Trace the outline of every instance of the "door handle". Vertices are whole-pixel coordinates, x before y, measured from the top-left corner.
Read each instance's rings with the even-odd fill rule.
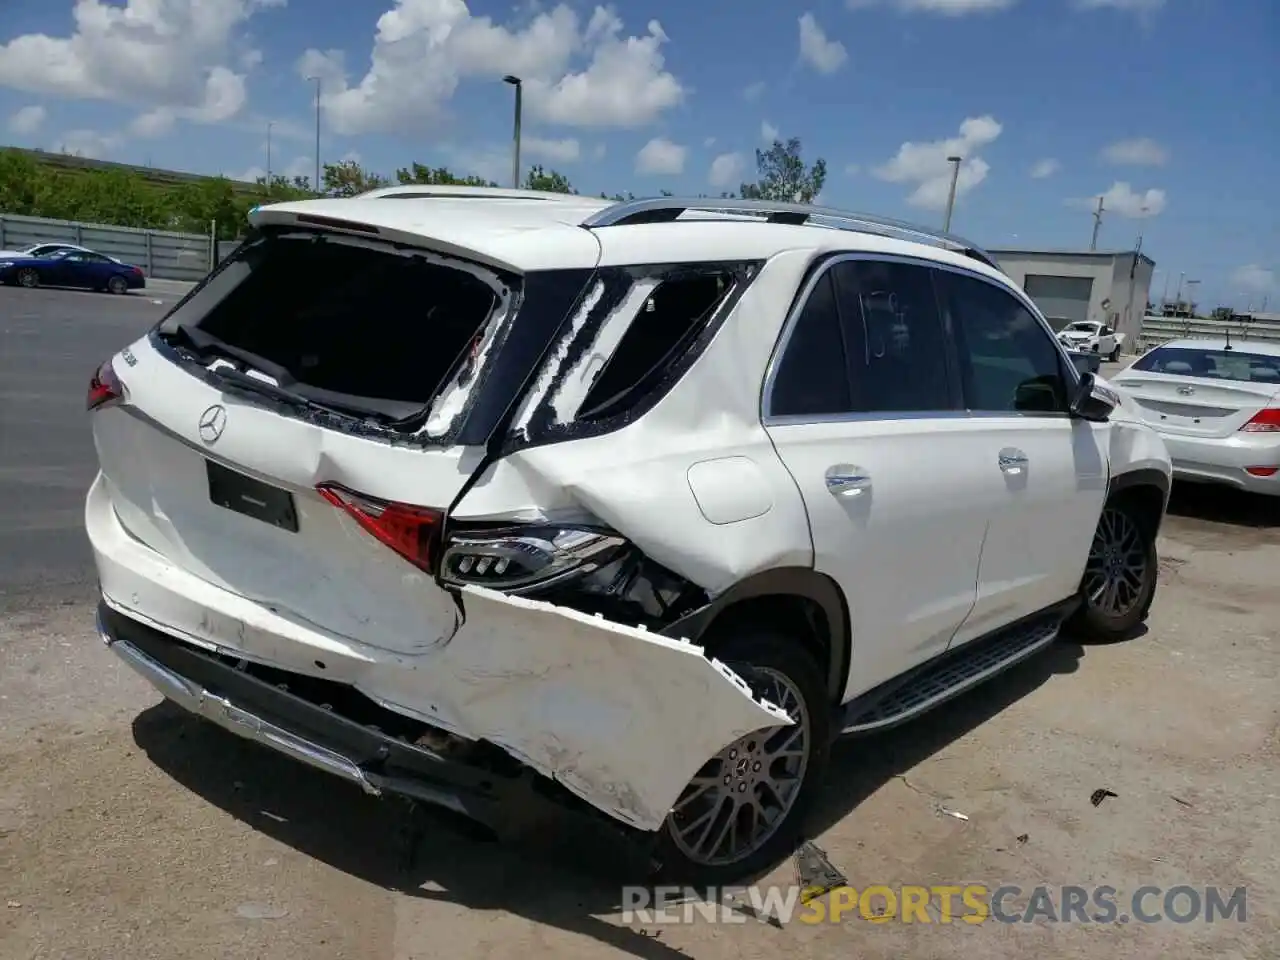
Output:
[[[825,474],[825,482],[828,490],[832,495],[844,497],[855,496],[871,489],[871,479],[867,471],[857,467],[844,464],[830,467]]]
[[[1019,450],[1011,448],[1007,448],[999,452],[998,461],[1000,469],[1007,474],[1019,474],[1029,466],[1029,460],[1025,453]]]

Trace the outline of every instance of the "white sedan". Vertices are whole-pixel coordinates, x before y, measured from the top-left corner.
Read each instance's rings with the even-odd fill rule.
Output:
[[[1067,324],[1059,333],[1058,338],[1069,350],[1099,354],[1112,362],[1118,359],[1123,336],[1108,326],[1098,321],[1078,321]]]
[[[1241,489],[1280,497],[1280,344],[1256,341],[1201,340],[1187,339],[1168,342],[1151,350],[1111,379],[1114,384],[1125,389],[1141,406],[1145,420],[1162,436],[1171,458],[1175,478],[1225,484]]]

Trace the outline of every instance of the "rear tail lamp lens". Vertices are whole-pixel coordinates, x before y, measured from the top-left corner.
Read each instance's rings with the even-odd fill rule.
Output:
[[[1247,423],[1241,428],[1241,432],[1260,433],[1280,432],[1280,407],[1268,407],[1261,410]]]
[[[445,514],[439,510],[401,503],[380,500],[359,494],[334,484],[320,484],[316,490],[325,500],[344,511],[369,533],[409,562],[426,572],[433,573],[433,565],[437,554]]]
[[[91,377],[87,392],[86,409],[91,411],[119,401],[124,398],[124,390],[123,386],[115,374],[111,361],[109,360],[100,365]]]

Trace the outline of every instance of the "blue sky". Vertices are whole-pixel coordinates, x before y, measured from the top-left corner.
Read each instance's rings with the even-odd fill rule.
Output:
[[[0,33],[0,142],[246,178],[266,168],[266,124],[272,120],[272,167],[277,172],[310,173],[314,165],[314,87],[305,76],[321,77],[322,161],[351,157],[385,174],[413,160],[508,180],[513,91],[500,80],[509,71],[525,77],[524,160],[561,169],[581,192],[720,192],[752,176],[755,150],[772,135],[801,137],[806,158],[825,157],[829,172],[821,202],[939,224],[945,200],[948,152],[965,156],[953,228],[985,245],[1086,249],[1092,228],[1092,198],[1105,195],[1100,249],[1131,249],[1139,233],[1158,267],[1153,293],[1176,289],[1179,273],[1201,281],[1197,300],[1280,308],[1280,5],[1273,0],[802,0],[800,4],[671,0],[502,2],[435,0],[5,0]]]

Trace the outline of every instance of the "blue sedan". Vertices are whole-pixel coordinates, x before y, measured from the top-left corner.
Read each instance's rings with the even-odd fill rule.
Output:
[[[7,257],[0,259],[0,283],[31,288],[43,285],[85,288],[119,294],[145,287],[145,276],[140,268],[114,260],[96,252],[72,249],[56,251],[45,256]]]

